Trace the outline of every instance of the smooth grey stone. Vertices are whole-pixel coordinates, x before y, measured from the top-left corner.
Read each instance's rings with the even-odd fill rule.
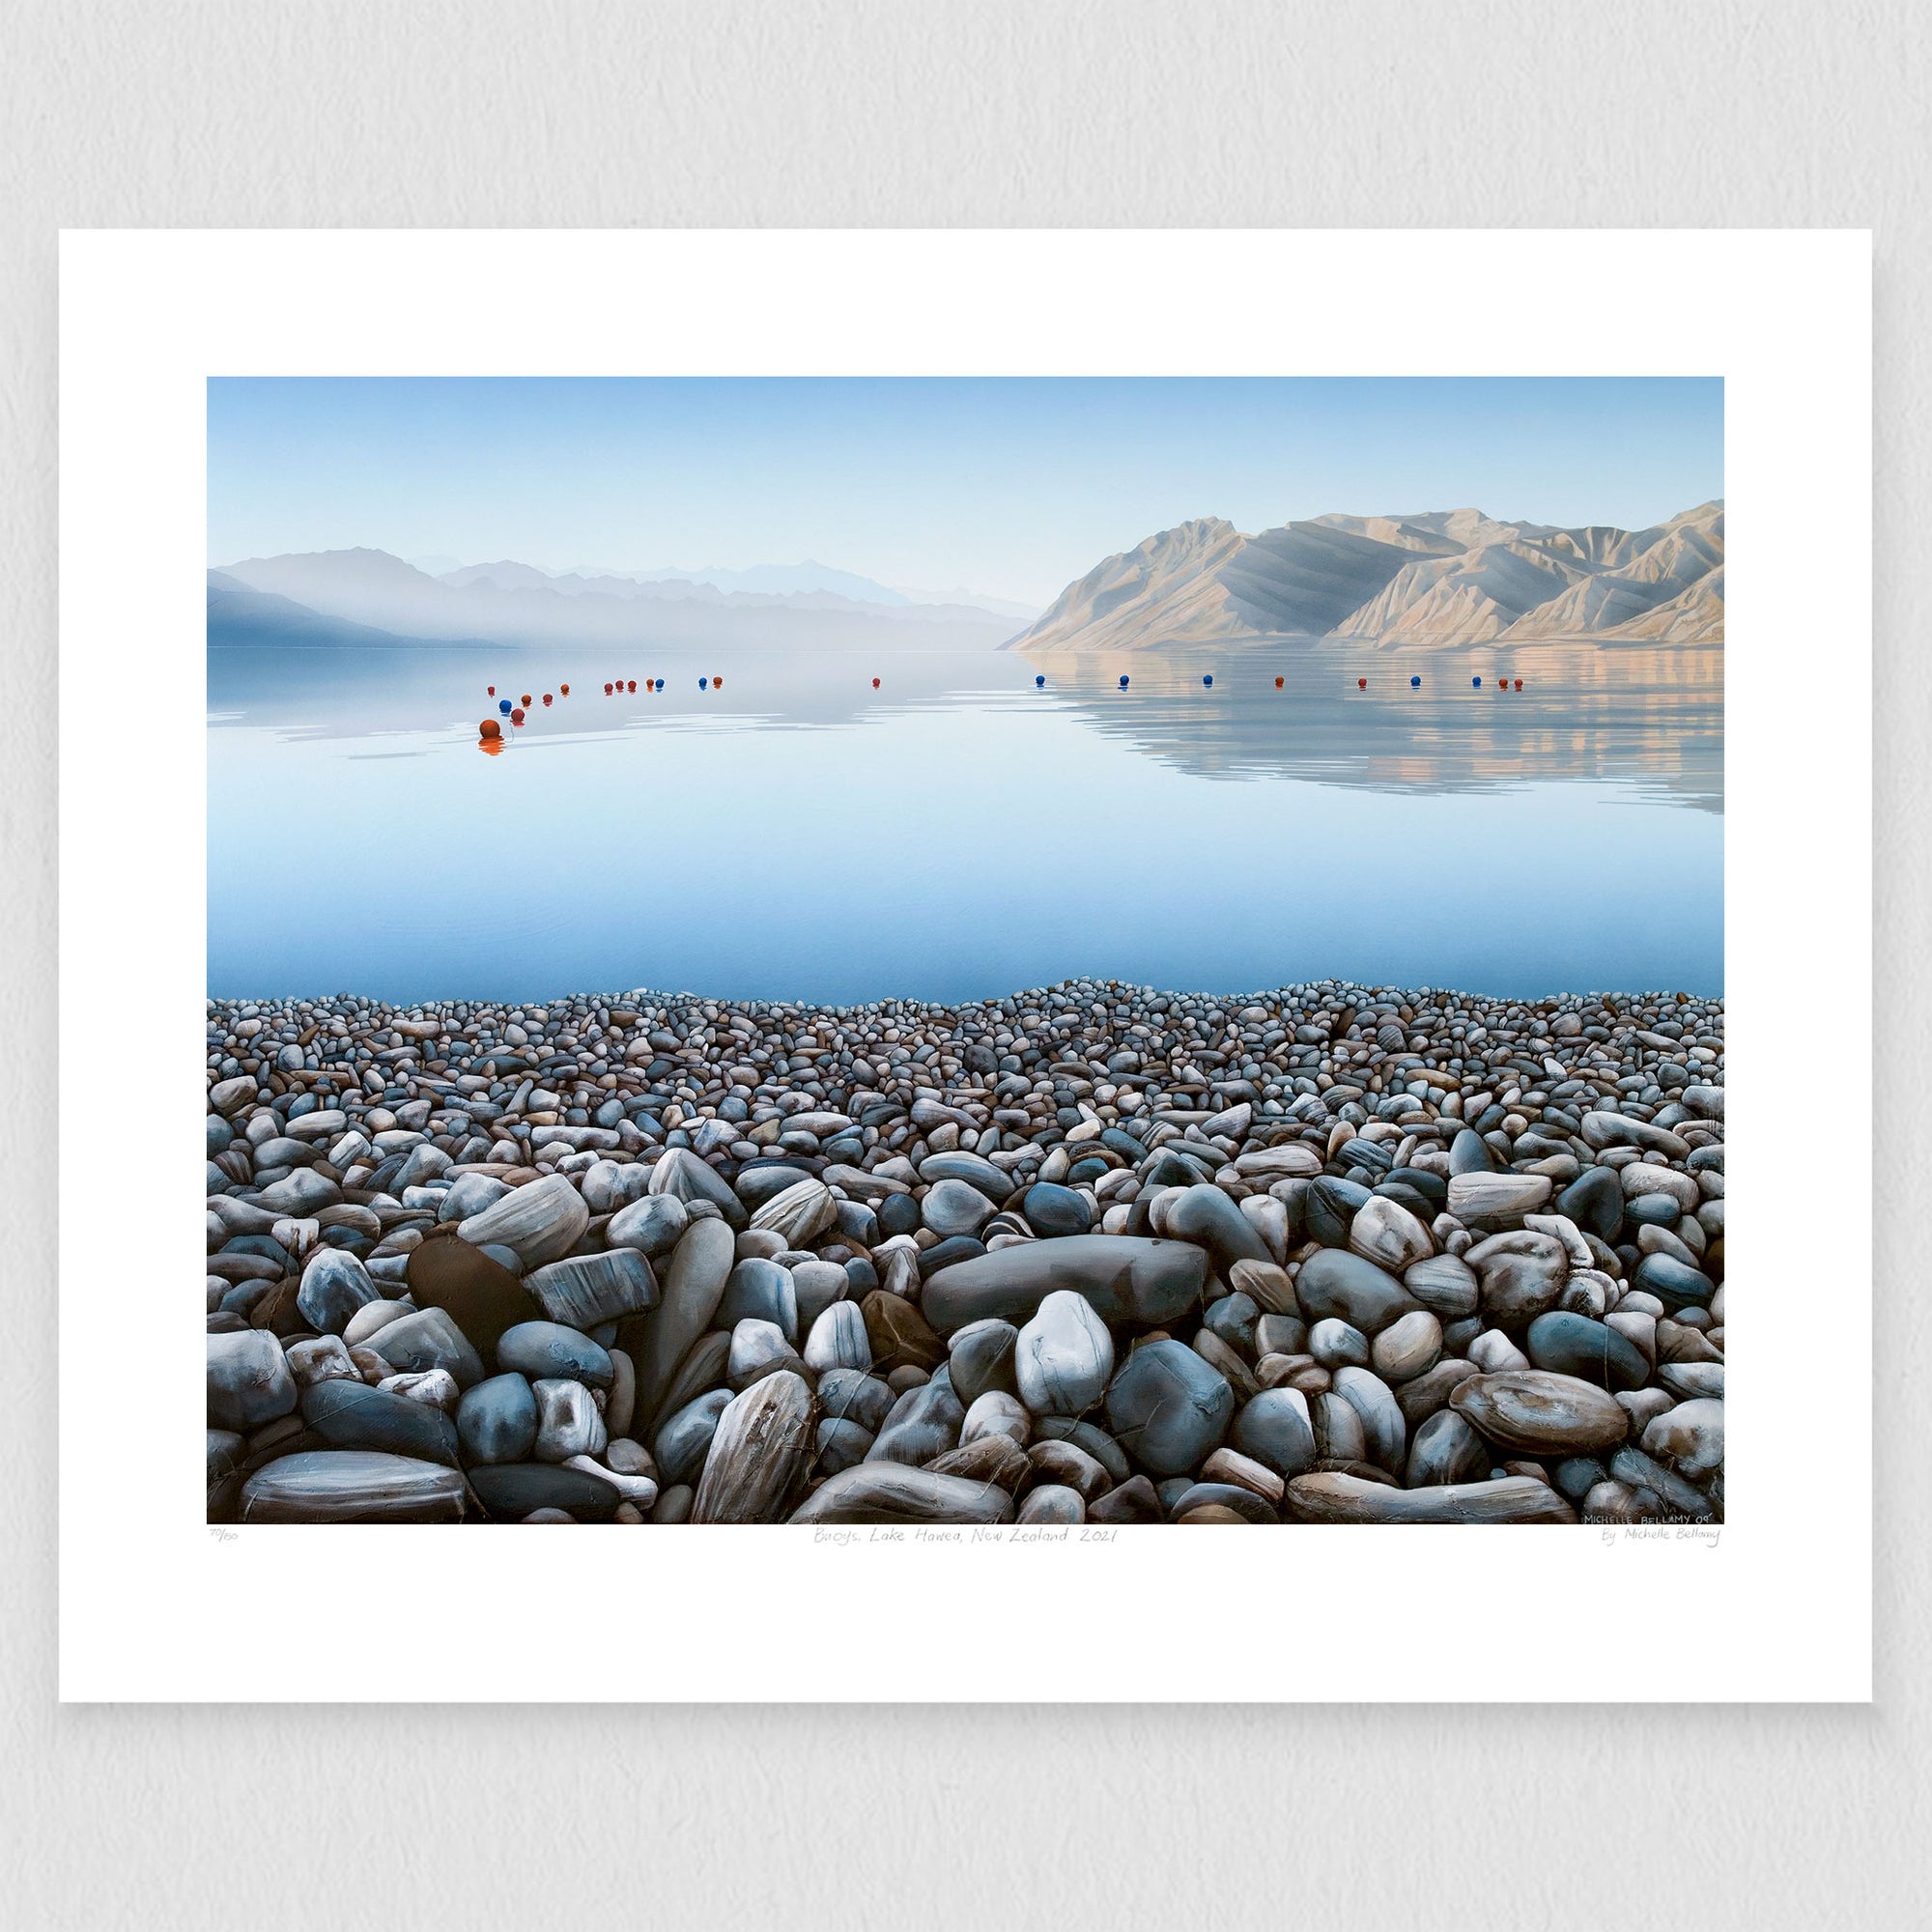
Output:
[[[654,1259],[673,1249],[692,1220],[684,1200],[673,1194],[647,1194],[615,1211],[605,1227],[605,1237],[609,1247],[631,1247]]]
[[[462,1520],[469,1512],[469,1492],[462,1472],[446,1465],[384,1452],[360,1450],[315,1450],[292,1454],[272,1461],[250,1476],[242,1488],[239,1514],[243,1522],[426,1522]]]
[[[842,1368],[869,1369],[872,1357],[862,1311],[856,1303],[842,1300],[823,1310],[806,1341],[803,1357],[807,1365],[816,1371]]]
[[[569,1178],[558,1173],[520,1186],[457,1226],[461,1236],[474,1245],[500,1244],[513,1249],[526,1270],[567,1255],[589,1226],[590,1213]]]
[[[1402,1275],[1403,1288],[1418,1302],[1444,1322],[1474,1315],[1479,1305],[1479,1280],[1463,1260],[1451,1255],[1439,1255],[1412,1264]]]
[[[888,1461],[921,1466],[958,1445],[965,1411],[950,1385],[930,1379],[900,1397],[888,1416],[866,1459],[869,1462]]]
[[[843,1298],[862,1299],[862,1293],[855,1288],[849,1269],[831,1262],[811,1260],[793,1263],[789,1268],[793,1286],[796,1320],[800,1329],[808,1333],[824,1310]],[[868,1290],[878,1285],[875,1273],[867,1286]]]
[[[514,1463],[527,1459],[535,1439],[538,1418],[536,1402],[528,1381],[519,1374],[501,1374],[471,1385],[459,1400],[455,1424],[465,1464]]]
[[[1613,1391],[1639,1389],[1649,1378],[1649,1363],[1634,1342],[1614,1328],[1582,1315],[1557,1311],[1539,1316],[1530,1325],[1523,1346],[1535,1367],[1578,1378]]]
[[[1608,1463],[1609,1476],[1634,1490],[1647,1488],[1657,1496],[1668,1512],[1696,1520],[1709,1520],[1715,1512],[1712,1503],[1692,1485],[1635,1447],[1627,1445],[1617,1450]]]
[[[932,1185],[922,1204],[922,1215],[924,1226],[943,1238],[975,1236],[995,1211],[993,1203],[968,1182],[960,1179],[943,1179]]]
[[[1233,1440],[1236,1450],[1286,1478],[1309,1469],[1316,1459],[1316,1444],[1306,1398],[1299,1390],[1282,1386],[1262,1391],[1243,1405],[1234,1423]]]
[[[1724,1404],[1719,1398],[1692,1398],[1648,1422],[1640,1439],[1644,1453],[1692,1481],[1704,1480],[1723,1469],[1724,1457]]]
[[[1100,1464],[1114,1484],[1129,1481],[1132,1471],[1126,1457],[1113,1437],[1093,1422],[1065,1416],[1048,1415],[1036,1419],[1036,1439],[1066,1441],[1081,1449]]]
[[[1155,1475],[1170,1476],[1193,1471],[1222,1442],[1234,1414],[1234,1391],[1226,1379],[1189,1347],[1170,1338],[1145,1344],[1133,1351],[1116,1374],[1105,1397],[1110,1431],[1133,1461]]]
[[[554,1322],[584,1331],[656,1306],[660,1291],[649,1262],[639,1250],[619,1246],[597,1254],[571,1257],[539,1267],[525,1276],[524,1284]]]
[[[1369,1189],[1346,1179],[1323,1174],[1313,1179],[1303,1199],[1303,1219],[1309,1237],[1328,1247],[1345,1248],[1355,1215],[1371,1197]]]
[[[553,1321],[523,1321],[504,1332],[497,1346],[497,1364],[499,1370],[518,1373],[534,1382],[543,1379],[569,1378],[596,1388],[609,1389],[614,1380],[614,1366],[609,1351],[579,1329]]]
[[[774,1163],[768,1166],[752,1167],[739,1173],[733,1187],[746,1208],[753,1212],[767,1202],[801,1181],[815,1178],[810,1169],[781,1163]]]
[[[692,1222],[678,1242],[664,1279],[661,1304],[642,1320],[642,1338],[634,1354],[637,1370],[637,1416],[647,1425],[655,1420],[661,1401],[676,1370],[697,1339],[711,1327],[734,1262],[735,1244],[731,1228],[721,1219],[707,1218]]]
[[[1170,1236],[1206,1245],[1222,1274],[1230,1271],[1237,1261],[1272,1262],[1272,1257],[1260,1234],[1230,1195],[1209,1181],[1190,1186],[1167,1210],[1166,1226]]]
[[[648,1188],[651,1195],[671,1195],[689,1205],[695,1202],[710,1202],[733,1232],[749,1225],[751,1217],[730,1185],[699,1156],[686,1148],[667,1148],[653,1167]]]
[[[277,1336],[266,1330],[246,1330],[207,1335],[207,1425],[212,1428],[246,1434],[268,1422],[296,1410],[298,1393]]]
[[[990,1389],[1017,1395],[1018,1385],[1014,1357],[1019,1330],[1009,1321],[993,1319],[969,1323],[952,1334],[948,1345],[952,1385],[966,1406]]]
[[[311,1385],[302,1395],[301,1409],[304,1424],[333,1447],[383,1451],[455,1467],[461,1465],[457,1427],[441,1410],[362,1382],[333,1378]]]
[[[1203,1318],[1203,1325],[1236,1352],[1250,1360],[1255,1359],[1257,1351],[1257,1326],[1261,1312],[1253,1297],[1236,1290],[1211,1302]]]
[[[732,1398],[729,1390],[720,1389],[706,1393],[677,1410],[659,1427],[651,1450],[661,1478],[666,1484],[695,1484],[701,1471],[717,1424]]]
[[[1634,1272],[1633,1286],[1655,1296],[1672,1313],[1690,1307],[1708,1307],[1717,1287],[1705,1273],[1661,1254],[1649,1254],[1640,1259]]]
[[[1308,1351],[1320,1366],[1331,1370],[1350,1365],[1366,1367],[1370,1359],[1370,1346],[1367,1336],[1350,1323],[1334,1317],[1327,1317],[1314,1322],[1308,1332]]]
[[[1083,1296],[1070,1291],[1058,1291],[1044,1297],[1037,1311],[1019,1332],[1014,1356],[1019,1397],[1035,1414],[1080,1415],[1101,1400],[1113,1371],[1115,1352],[1109,1330]]]
[[[933,1272],[925,1282],[920,1303],[925,1321],[943,1335],[989,1317],[1023,1321],[1031,1317],[1048,1293],[1065,1289],[1083,1294],[1103,1321],[1156,1325],[1176,1320],[1199,1301],[1207,1277],[1207,1255],[1192,1242],[1129,1236],[1089,1236],[1028,1243],[984,1254]]]
[[[1400,1477],[1406,1447],[1406,1422],[1390,1386],[1371,1370],[1346,1365],[1333,1373],[1333,1392],[1354,1408],[1362,1423],[1367,1460]]]
[[[1049,1484],[1031,1489],[1019,1503],[1016,1520],[1022,1524],[1077,1524],[1086,1521],[1086,1504],[1078,1492],[1065,1486]]]
[[[1493,1161],[1488,1147],[1479,1134],[1464,1125],[1457,1131],[1450,1145],[1448,1159],[1450,1176],[1493,1172]]]
[[[1484,1481],[1492,1465],[1491,1449],[1465,1418],[1446,1406],[1429,1415],[1417,1428],[1409,1446],[1404,1476],[1405,1488]]]
[[[799,1339],[799,1317],[794,1281],[789,1270],[771,1260],[750,1257],[736,1262],[729,1276],[715,1318],[720,1326],[733,1325],[741,1320],[753,1319],[773,1322],[791,1343]]]
[[[1563,1292],[1570,1265],[1562,1242],[1553,1235],[1526,1229],[1496,1233],[1469,1249],[1463,1258],[1479,1280],[1481,1308],[1488,1322],[1516,1329],[1553,1308]]]
[[[967,1182],[998,1207],[1006,1205],[1014,1190],[1012,1179],[991,1162],[975,1152],[956,1150],[932,1153],[919,1164],[918,1173],[923,1180],[933,1183],[950,1179]]]
[[[836,1223],[838,1203],[826,1185],[814,1177],[807,1177],[765,1202],[751,1218],[751,1227],[780,1234],[791,1250],[804,1250]]]
[[[1320,1460],[1356,1463],[1366,1461],[1366,1435],[1359,1412],[1339,1394],[1330,1389],[1318,1395],[1310,1406],[1311,1421]]]
[[[1214,1482],[1194,1482],[1173,1501],[1169,1520],[1179,1522],[1194,1512],[1212,1506],[1228,1510],[1249,1521],[1266,1525],[1278,1524],[1281,1519],[1267,1502],[1253,1492],[1237,1485]]]
[[[258,1197],[260,1206],[276,1215],[302,1218],[314,1215],[322,1208],[338,1204],[342,1199],[339,1185],[305,1168],[301,1168],[263,1188]]]
[[[817,1466],[829,1476],[863,1463],[874,1440],[872,1435],[854,1421],[828,1417],[819,1421],[816,1437]]]
[[[466,1174],[457,1178],[445,1193],[437,1211],[439,1222],[462,1221],[482,1212],[511,1191],[505,1182],[495,1177],[482,1174]]]
[[[582,1470],[554,1463],[535,1463],[480,1465],[469,1471],[469,1481],[487,1516],[494,1521],[522,1522],[538,1509],[557,1509],[579,1522],[610,1522],[622,1497],[615,1487]]]
[[[1621,1236],[1625,1208],[1624,1195],[1616,1170],[1600,1165],[1587,1167],[1556,1197],[1555,1209],[1587,1234],[1593,1233],[1605,1242],[1614,1244]]]
[[[1397,1279],[1364,1258],[1340,1248],[1327,1248],[1304,1261],[1295,1283],[1296,1297],[1304,1317],[1313,1324],[1324,1318],[1337,1318],[1371,1337],[1402,1316],[1421,1307]]]
[[[1158,1493],[1145,1475],[1132,1475],[1088,1506],[1089,1521],[1110,1523],[1160,1521],[1163,1513]]]
[[[882,1428],[897,1398],[883,1378],[862,1371],[838,1369],[820,1375],[817,1394],[822,1411],[833,1418],[852,1420],[873,1435]]]
[[[1013,1520],[1016,1510],[1012,1496],[998,1485],[887,1462],[870,1460],[831,1476],[791,1515],[793,1522],[931,1522],[994,1523]]]
[[[1029,1226],[1041,1237],[1062,1237],[1085,1235],[1092,1230],[1093,1216],[1087,1199],[1075,1189],[1055,1183],[1038,1182],[1027,1190],[1021,1202],[1021,1210]]]
[[[380,1298],[375,1285],[359,1258],[334,1247],[317,1248],[302,1276],[297,1298],[297,1306],[311,1327],[322,1333],[340,1333],[358,1310]]]

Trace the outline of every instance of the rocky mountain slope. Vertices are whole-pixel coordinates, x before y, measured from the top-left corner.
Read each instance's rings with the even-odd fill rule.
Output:
[[[1274,637],[1336,637],[1385,644],[1457,644],[1564,639],[1721,642],[1723,634],[1723,505],[1717,500],[1634,533],[1606,526],[1572,528],[1492,520],[1474,508],[1405,517],[1328,516],[1245,536],[1222,519],[1198,519],[1151,537],[1131,552],[1107,558],[1067,589],[1011,647],[1040,653],[1127,650]]]

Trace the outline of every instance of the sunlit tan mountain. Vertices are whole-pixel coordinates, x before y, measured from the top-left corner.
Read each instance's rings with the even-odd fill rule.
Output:
[[[1245,536],[1221,518],[1193,520],[1105,560],[1069,587],[1010,647],[1034,654],[1116,652],[1254,639],[1332,637],[1387,645],[1443,645],[1563,640],[1720,644],[1723,638],[1723,504],[1714,500],[1642,531],[1598,526],[1571,528],[1492,519],[1474,508],[1392,517],[1325,516]]]

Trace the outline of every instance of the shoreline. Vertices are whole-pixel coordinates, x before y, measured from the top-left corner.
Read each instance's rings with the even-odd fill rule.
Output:
[[[1025,1522],[1722,1520],[1723,1001],[1668,993],[1517,1000],[1325,981],[1226,997],[1079,980],[984,1002],[823,1007],[642,992],[517,1004],[209,1001],[210,1520],[554,1520]]]

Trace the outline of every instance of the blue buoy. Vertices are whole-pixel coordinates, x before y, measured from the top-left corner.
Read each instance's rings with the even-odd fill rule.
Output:
[[[1204,687],[1211,687],[1213,682],[1212,674],[1205,674],[1203,678],[1203,683]]]
[[[501,699],[498,706],[499,713],[504,716],[509,716],[513,708],[510,699]]]
[[[1482,680],[1480,676],[1476,676],[1472,678],[1472,688],[1481,688]]]
[[[1129,680],[1127,674],[1121,674],[1119,681],[1119,688],[1124,690],[1128,688]]]
[[[1409,681],[1411,689],[1420,688],[1421,680],[1419,676],[1412,675]]]
[[[655,689],[661,691],[664,689],[664,681],[662,677],[655,679]]]
[[[1040,689],[1044,687],[1045,680],[1043,675],[1036,675],[1036,688]]]
[[[699,687],[701,691],[708,689],[708,681],[705,677],[700,677],[699,682]]]

